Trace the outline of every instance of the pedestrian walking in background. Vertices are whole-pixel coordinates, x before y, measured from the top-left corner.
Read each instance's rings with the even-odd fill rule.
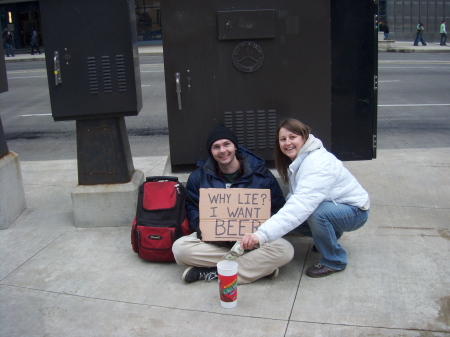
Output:
[[[7,29],[4,39],[4,43],[6,52],[6,56],[9,57],[11,53],[12,58],[13,57],[14,57],[13,45],[13,41],[14,39],[12,33],[8,30]]]
[[[443,20],[441,25],[440,26],[440,32],[441,36],[440,45],[443,46],[447,46],[446,43],[447,37],[446,26],[446,22],[447,21]]]
[[[384,40],[389,40],[389,30],[388,21],[386,21],[383,26],[384,38]]]
[[[40,55],[41,53],[39,47],[38,37],[37,36],[37,32],[35,31],[34,30],[31,39],[31,55],[34,55],[34,50],[36,50]]]
[[[424,39],[423,37],[424,27],[423,23],[420,20],[417,26],[417,29],[416,38],[414,42],[414,46],[418,46],[419,41],[421,42],[423,46],[426,46],[427,44]]]

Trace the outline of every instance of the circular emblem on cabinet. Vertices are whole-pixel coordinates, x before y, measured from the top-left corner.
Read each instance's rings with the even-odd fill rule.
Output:
[[[232,58],[233,62],[237,69],[243,72],[253,72],[259,69],[263,62],[264,58],[264,54],[261,47],[257,43],[249,41],[245,41],[240,43],[235,47],[233,51]]]

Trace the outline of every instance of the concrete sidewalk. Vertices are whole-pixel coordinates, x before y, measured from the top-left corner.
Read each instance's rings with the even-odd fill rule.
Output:
[[[429,43],[425,46],[420,44],[415,47],[413,41],[409,41],[405,42],[406,41],[382,40],[378,40],[378,52],[390,52],[409,53],[418,52],[420,53],[425,52],[429,52],[433,53],[438,52],[450,52],[450,46],[442,46],[438,43]]]
[[[349,264],[345,271],[322,279],[313,279],[305,276],[305,269],[319,260],[321,255],[310,251],[313,243],[310,238],[295,236],[287,237],[295,246],[295,259],[282,268],[277,279],[262,279],[252,284],[239,286],[238,306],[233,309],[221,309],[217,281],[186,284],[180,278],[185,268],[172,263],[153,263],[140,260],[130,247],[130,226],[87,229],[74,228],[71,195],[77,183],[77,165],[75,160],[21,162],[27,208],[9,229],[0,231],[0,336],[10,337],[19,336],[204,336],[368,336],[450,336],[450,148],[379,150],[377,159],[371,161],[349,162],[344,163],[370,193],[372,205],[368,223],[358,231],[345,234],[340,241],[348,252]],[[169,174],[165,171],[167,156],[134,158],[134,166],[148,175]]]

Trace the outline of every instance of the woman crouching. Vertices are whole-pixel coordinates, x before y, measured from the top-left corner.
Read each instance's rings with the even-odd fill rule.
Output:
[[[251,234],[246,234],[242,240],[241,247],[247,249],[252,249],[256,245],[274,241],[292,230],[313,237],[316,249],[322,254],[322,259],[315,265],[307,268],[306,274],[311,277],[324,277],[343,270],[347,267],[347,256],[345,251],[338,242],[343,233],[356,230],[364,225],[368,219],[370,203],[368,194],[349,171],[343,166],[342,162],[324,148],[322,142],[310,133],[310,128],[296,119],[289,118],[282,121],[278,127],[275,143],[275,162],[276,168],[284,183],[289,185],[289,192],[286,204],[274,215],[260,226],[256,232]]]

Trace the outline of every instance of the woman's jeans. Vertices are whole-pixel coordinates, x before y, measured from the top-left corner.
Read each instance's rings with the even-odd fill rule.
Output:
[[[347,255],[345,251],[338,242],[338,239],[346,232],[357,230],[365,224],[368,218],[369,210],[362,210],[357,207],[344,204],[329,202],[322,202],[304,223],[295,229],[295,232],[305,235],[313,237],[316,247],[322,255],[321,264],[335,270],[344,270],[347,264]]]

